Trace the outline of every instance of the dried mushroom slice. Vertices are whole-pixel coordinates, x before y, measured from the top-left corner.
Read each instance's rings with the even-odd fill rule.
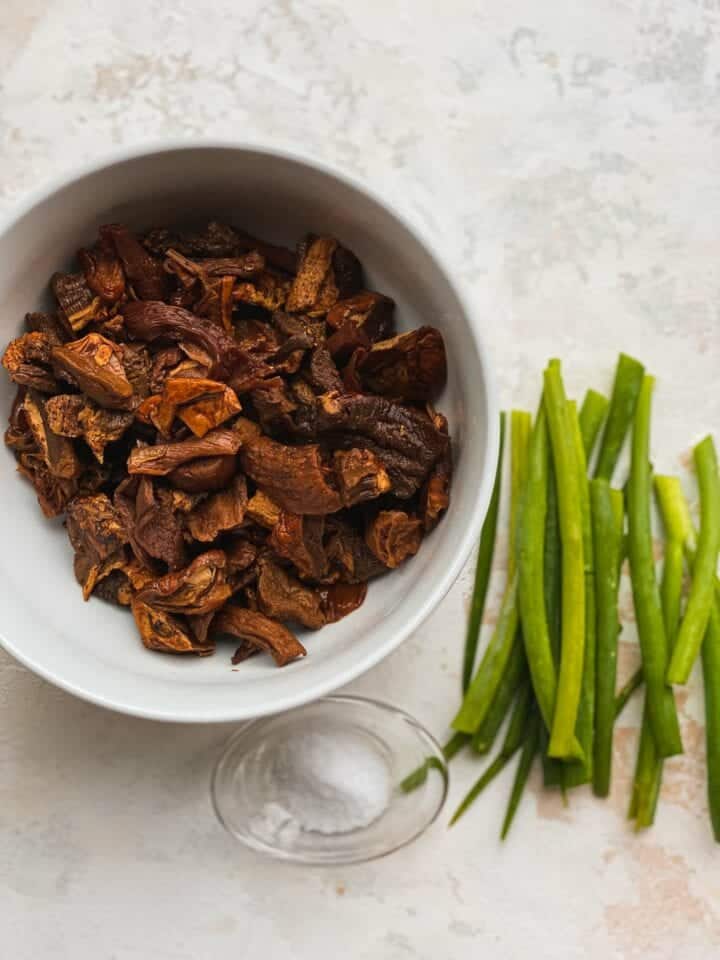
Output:
[[[290,561],[302,576],[314,580],[321,580],[326,572],[327,562],[323,546],[323,538],[325,517],[303,516],[282,511],[272,530],[267,542],[277,555]]]
[[[166,563],[171,571],[182,568],[186,562],[184,541],[181,523],[171,505],[162,502],[156,495],[152,481],[149,477],[127,478],[117,487],[114,496],[114,505],[122,520],[132,550],[142,567],[152,570],[156,560]]]
[[[3,354],[2,363],[13,381],[20,385],[27,386],[46,393],[54,393],[58,388],[56,377],[50,370],[52,344],[47,334],[40,332],[30,332],[11,341]]]
[[[45,405],[45,410],[48,424],[51,430],[62,437],[77,438],[83,436],[83,427],[78,416],[87,402],[82,395],[72,394],[60,394],[48,398]]]
[[[168,290],[168,279],[163,269],[161,261],[151,255],[125,225],[111,224],[100,228],[101,239],[108,244],[112,244],[122,264],[126,276],[138,298],[145,300],[162,300]]]
[[[25,315],[25,324],[29,331],[43,333],[50,345],[60,345],[68,340],[72,339],[73,334],[69,325],[59,312],[48,313],[44,312],[30,312]]]
[[[73,333],[78,333],[91,322],[99,318],[102,310],[102,302],[99,296],[94,295],[87,283],[84,274],[71,274],[55,273],[51,279],[51,287],[56,298],[61,312]]]
[[[114,304],[124,297],[126,284],[125,279],[125,274],[121,260],[117,255],[111,241],[106,237],[95,247],[91,249],[81,249],[78,253],[78,259],[82,268],[86,286],[106,304]]]
[[[419,404],[425,403],[434,397],[445,385],[447,374],[447,363],[443,337],[437,329],[425,326],[374,344],[359,362],[358,367],[363,384],[374,393]]]
[[[31,451],[20,453],[18,457],[18,471],[30,481],[35,489],[40,506],[44,515],[49,518],[57,517],[63,513],[68,503],[78,493],[78,485],[76,480],[69,480],[56,477],[49,470],[41,454]]]
[[[80,340],[74,341],[62,346],[53,347],[51,353],[54,367],[70,375],[84,393],[101,406],[116,409],[130,409],[133,404],[134,392],[123,365],[123,351],[120,346],[97,333],[90,333]]]
[[[83,437],[99,463],[103,464],[105,448],[109,443],[119,440],[133,423],[134,417],[133,413],[105,409],[79,395],[61,394],[48,399],[45,404],[46,413],[49,426],[57,434],[64,437],[76,438]]]
[[[237,475],[228,488],[210,496],[194,508],[187,516],[185,521],[187,530],[192,539],[201,542],[211,542],[217,538],[220,533],[239,527],[243,522],[248,499],[246,481],[242,475]]]
[[[419,550],[423,534],[423,526],[422,521],[402,511],[394,510],[383,510],[369,523],[366,533],[366,543],[374,555],[387,567],[393,569]]]
[[[372,451],[353,448],[346,451],[335,451],[333,459],[338,485],[344,504],[349,507],[379,497],[391,490],[392,485],[389,475],[382,462]]]
[[[420,493],[420,514],[423,520],[424,528],[427,533],[436,526],[444,512],[448,509],[450,500],[450,488],[452,477],[452,450],[449,437],[447,420],[443,415],[433,412],[431,416],[439,431],[447,438],[445,450],[434,466]]]
[[[234,302],[259,307],[270,312],[274,312],[284,308],[290,291],[290,282],[280,275],[264,270],[251,281],[236,284],[233,290],[232,295]]]
[[[213,620],[211,631],[214,637],[231,637],[253,645],[271,654],[277,666],[284,666],[295,659],[306,655],[306,650],[297,638],[283,625],[258,612],[232,605],[228,605]]]
[[[314,444],[291,447],[276,442],[266,437],[260,437],[244,445],[241,451],[241,461],[245,473],[282,508],[292,513],[320,515],[335,512],[343,507],[338,492],[329,485],[329,473],[322,460],[319,446]]]
[[[356,257],[329,235],[309,238],[301,245],[298,270],[287,299],[286,308],[289,312],[303,312],[312,317],[325,315],[338,301],[356,294],[362,286],[362,269]]]
[[[282,512],[278,504],[262,491],[258,490],[249,500],[247,505],[246,512],[247,517],[255,523],[267,529],[272,529],[278,521]]]
[[[83,598],[88,600],[96,585],[115,570],[124,567],[126,562],[124,546],[127,542],[127,535],[119,514],[105,494],[97,494],[92,496],[76,497],[67,507],[67,527],[68,535],[75,552],[74,567],[76,576],[83,589]]]
[[[232,594],[227,582],[227,562],[223,550],[211,550],[195,558],[189,566],[182,570],[168,574],[153,581],[143,588],[138,595],[139,600],[158,610],[196,616],[203,615],[217,610],[224,605]]]
[[[131,337],[151,343],[160,340],[177,342],[187,354],[193,346],[201,349],[209,360],[210,364],[207,374],[210,378],[226,381],[237,393],[252,389],[273,371],[266,368],[262,359],[253,357],[236,341],[218,326],[196,316],[184,308],[170,305],[159,301],[134,301],[123,305],[123,315],[126,328]]]
[[[142,600],[139,595],[134,597],[131,607],[144,646],[152,651],[181,654],[187,653],[205,656],[214,653],[215,645],[213,640],[197,641],[190,627],[179,618],[165,611],[154,608]]]
[[[327,323],[333,332],[328,336],[327,345],[329,351],[338,362],[346,362],[357,348],[369,349],[373,342],[387,338],[393,333],[394,321],[394,300],[373,291],[362,291],[354,296],[336,303],[327,314]]]
[[[196,437],[203,437],[207,432],[240,412],[241,406],[233,390],[222,382],[199,378],[178,378],[170,377],[165,382],[162,394],[148,397],[138,408],[138,417],[154,425],[163,436],[169,436],[176,417],[188,426]]]
[[[387,568],[369,549],[361,533],[340,517],[332,517],[327,519],[324,545],[330,572],[328,579],[350,584],[363,583],[386,572]]]
[[[163,443],[152,446],[136,447],[131,453],[127,462],[128,473],[161,476],[167,475],[181,465],[196,459],[219,456],[231,457],[235,455],[241,446],[241,438],[238,433],[229,428],[218,428],[209,432],[202,438],[196,438],[170,443]]]
[[[259,609],[274,619],[296,622],[309,629],[320,629],[326,622],[322,604],[322,596],[319,590],[308,587],[290,573],[268,558],[260,562],[260,570],[257,582],[257,598]]]
[[[338,582],[325,588],[321,591],[325,620],[327,624],[336,622],[353,612],[361,606],[367,595],[367,582],[352,584]]]
[[[183,464],[173,469],[168,475],[169,482],[181,491],[193,494],[211,492],[223,489],[230,482],[236,471],[236,458],[232,456],[212,456],[199,458]]]
[[[45,409],[45,397],[31,389],[27,391],[23,404],[24,416],[40,453],[50,473],[59,479],[72,480],[79,476],[82,468],[71,440],[54,432],[50,427]]]
[[[447,440],[424,411],[402,405],[378,396],[354,394],[346,396],[329,395],[320,396],[315,427],[320,436],[328,435],[336,440],[334,445],[370,449],[380,458],[390,478],[394,494],[403,499],[409,498],[418,491],[436,460],[444,452]],[[348,439],[342,443],[343,434]]]

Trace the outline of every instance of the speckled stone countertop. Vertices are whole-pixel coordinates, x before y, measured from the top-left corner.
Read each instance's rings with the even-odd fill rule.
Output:
[[[505,405],[533,406],[543,363],[551,353],[564,357],[570,388],[607,387],[618,348],[640,355],[658,377],[653,458],[659,471],[686,470],[688,448],[703,432],[720,426],[719,232],[720,214],[720,5],[714,0],[434,2],[286,0],[3,0],[0,39],[0,214],[50,175],[116,147],[170,136],[238,138],[300,149],[363,178],[431,230],[482,311]],[[705,798],[700,677],[680,701],[687,755],[670,761],[655,829],[635,837],[624,820],[640,704],[633,703],[619,726],[614,793],[605,804],[578,790],[567,810],[534,779],[510,838],[502,847],[496,839],[509,780],[501,779],[456,830],[439,821],[421,841],[384,861],[346,869],[298,869],[260,860],[230,842],[210,814],[208,772],[229,727],[180,727],[118,717],[58,692],[0,653],[0,937],[3,955],[18,960],[184,960],[253,958],[395,960],[622,958],[708,960],[720,952],[720,854],[710,841]],[[471,580],[469,567],[435,614],[406,645],[351,688],[401,704],[441,736],[457,696],[459,651]],[[637,655],[626,581],[620,669],[630,670]],[[457,802],[474,773],[461,758],[453,772],[451,804]],[[504,559],[500,549],[487,620],[497,611]]]

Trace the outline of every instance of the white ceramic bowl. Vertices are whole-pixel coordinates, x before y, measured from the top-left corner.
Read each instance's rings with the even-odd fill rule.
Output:
[[[257,657],[232,670],[229,645],[207,659],[152,654],[141,646],[130,614],[96,599],[84,604],[73,574],[71,549],[62,525],[42,518],[32,487],[16,474],[13,456],[3,446],[0,476],[0,642],[23,664],[64,689],[103,706],[148,718],[193,722],[238,720],[285,710],[325,695],[374,666],[413,632],[451,587],[477,537],[489,499],[497,445],[497,409],[492,378],[480,334],[482,319],[474,316],[434,252],[398,214],[358,184],[313,162],[276,151],[225,144],[180,145],[126,153],[50,185],[0,230],[0,340],[3,345],[22,330],[24,312],[47,306],[47,281],[54,271],[68,265],[77,248],[92,241],[100,224],[118,220],[138,229],[211,217],[237,224],[269,240],[292,245],[307,230],[335,234],[364,262],[369,284],[397,300],[397,322],[402,330],[426,323],[440,327],[448,349],[449,383],[438,405],[448,416],[454,442],[455,472],[450,510],[415,558],[394,573],[372,583],[363,608],[337,624],[307,636],[308,657],[279,670],[268,657]],[[2,372],[0,404],[5,417],[15,389]]]

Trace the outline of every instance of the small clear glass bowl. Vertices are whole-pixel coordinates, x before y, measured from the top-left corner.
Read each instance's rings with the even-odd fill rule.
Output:
[[[437,817],[447,796],[448,772],[440,745],[414,718],[391,705],[360,697],[338,695],[327,697],[295,710],[247,722],[230,738],[215,767],[211,787],[213,806],[220,821],[230,834],[256,851],[288,861],[306,864],[344,864],[382,857],[417,839]]]

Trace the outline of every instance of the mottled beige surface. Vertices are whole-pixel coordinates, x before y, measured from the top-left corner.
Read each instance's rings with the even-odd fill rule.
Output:
[[[607,387],[617,349],[637,353],[658,376],[653,460],[658,471],[685,470],[691,441],[720,424],[719,232],[720,6],[713,0],[638,0],[397,2],[122,0],[3,0],[0,36],[0,214],[49,176],[118,146],[159,138],[211,136],[254,140],[304,150],[366,179],[435,235],[481,310],[494,354],[504,405],[534,406],[540,367],[551,353],[565,358],[571,388]],[[567,810],[533,784],[508,843],[496,839],[509,782],[503,778],[452,833],[439,822],[422,841],[379,864],[332,870],[293,869],[258,860],[230,843],[211,817],[207,775],[228,728],[162,726],[115,716],[59,693],[0,654],[0,937],[3,957],[138,960],[218,958],[437,958],[709,960],[720,952],[720,853],[711,843],[706,813],[699,676],[681,702],[688,756],[669,761],[658,821],[652,832],[636,838],[623,820],[634,759],[639,702],[629,707],[618,734],[614,794],[604,805],[579,790]],[[402,649],[352,688],[400,703],[441,735],[457,694],[459,649],[471,582],[469,568],[434,616]],[[634,624],[624,583],[621,667],[630,670],[635,662]],[[469,760],[457,760],[450,804],[456,803],[474,774]],[[492,622],[502,588],[501,555],[487,619]]]

